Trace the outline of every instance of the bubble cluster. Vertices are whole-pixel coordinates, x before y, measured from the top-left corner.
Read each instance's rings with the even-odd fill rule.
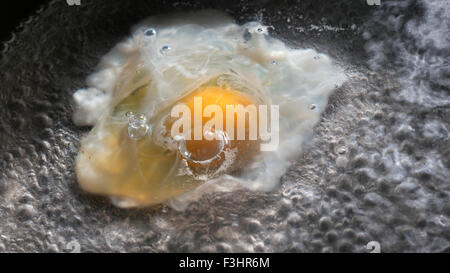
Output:
[[[141,139],[146,136],[146,135],[151,133],[151,128],[147,123],[147,119],[145,115],[140,113],[127,112],[126,115],[128,119],[128,127],[127,132],[129,137],[135,140],[137,140]]]

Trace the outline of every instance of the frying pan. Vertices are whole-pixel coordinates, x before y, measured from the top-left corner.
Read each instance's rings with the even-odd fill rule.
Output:
[[[444,252],[450,250],[449,215],[449,106],[440,102],[448,98],[448,84],[442,80],[448,71],[448,58],[439,68],[437,76],[425,77],[421,83],[429,83],[431,104],[416,102],[396,96],[409,88],[403,81],[413,60],[403,58],[402,50],[430,58],[448,56],[448,48],[431,44],[425,47],[408,26],[416,21],[418,30],[427,23],[425,18],[428,5],[420,1],[382,1],[380,6],[361,1],[238,1],[230,0],[208,1],[81,0],[81,5],[69,6],[66,1],[51,1],[45,4],[15,30],[10,41],[5,43],[0,66],[0,252],[70,252],[75,244],[84,252],[368,252],[368,242],[376,241],[384,252]],[[76,127],[71,118],[73,111],[72,93],[85,86],[85,77],[93,72],[101,57],[128,35],[131,27],[148,16],[179,11],[192,11],[200,9],[217,9],[228,13],[240,24],[256,19],[272,27],[271,35],[296,48],[312,48],[329,55],[345,68],[350,79],[333,94],[312,139],[304,146],[304,152],[281,178],[280,186],[274,191],[266,193],[243,190],[206,194],[183,211],[177,211],[162,205],[139,209],[120,209],[112,206],[107,199],[85,193],[78,186],[74,169],[74,159],[78,151],[80,138],[90,131],[88,127]],[[445,9],[438,19],[448,23],[448,13]],[[444,1],[433,1],[438,5],[445,5]]]

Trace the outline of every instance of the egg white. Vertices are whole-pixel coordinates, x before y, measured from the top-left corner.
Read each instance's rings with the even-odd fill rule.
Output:
[[[118,44],[102,58],[97,70],[87,78],[87,88],[78,90],[74,95],[76,110],[73,118],[76,125],[93,125],[95,134],[101,134],[101,125],[117,102],[128,96],[135,88],[145,83],[149,83],[147,95],[143,99],[143,113],[150,118],[157,115],[165,108],[210,79],[218,76],[238,90],[250,93],[264,104],[279,105],[280,113],[280,144],[276,151],[264,152],[239,176],[224,175],[206,182],[202,186],[171,201],[173,207],[181,209],[204,193],[213,190],[232,190],[241,186],[254,190],[270,191],[279,183],[281,176],[289,165],[289,161],[298,157],[301,152],[304,141],[311,137],[313,128],[326,106],[328,97],[335,88],[346,80],[344,72],[327,55],[319,53],[312,49],[292,49],[279,40],[268,35],[268,27],[258,22],[251,22],[239,26],[226,14],[216,11],[202,11],[193,13],[168,15],[151,17],[134,27],[131,36]],[[93,177],[98,177],[102,175],[90,168]]]

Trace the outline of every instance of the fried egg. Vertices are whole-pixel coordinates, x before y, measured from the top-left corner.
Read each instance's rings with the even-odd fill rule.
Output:
[[[311,137],[313,128],[326,106],[329,94],[346,79],[344,72],[327,55],[319,53],[312,49],[293,49],[268,34],[269,27],[257,22],[251,22],[241,25],[236,24],[232,18],[218,11],[202,11],[193,13],[182,13],[148,18],[133,28],[131,36],[118,44],[103,57],[97,69],[87,78],[87,87],[76,91],[73,96],[76,108],[73,117],[75,124],[94,127],[82,140],[76,163],[77,178],[81,187],[88,192],[110,197],[114,204],[120,207],[133,207],[167,203],[176,208],[181,208],[210,189],[230,190],[236,187],[243,187],[253,190],[269,191],[275,188],[290,162],[300,155],[304,141]],[[276,147],[270,150],[261,149],[261,145],[269,140],[259,133],[252,140],[248,138],[252,129],[246,122],[243,131],[246,137],[243,141],[217,127],[226,127],[226,118],[210,115],[196,124],[194,104],[199,97],[201,108],[205,110],[213,105],[225,112],[228,105],[263,105],[278,111],[276,116],[270,115],[268,129],[277,140]],[[172,135],[173,128],[182,118],[173,116],[173,108],[181,104],[194,112],[191,121],[182,126],[184,134]],[[194,134],[197,126],[205,126],[213,117],[217,123],[208,131],[203,131],[204,136],[213,135],[210,139],[195,140],[185,137]],[[256,108],[257,120],[261,120],[262,111]]]

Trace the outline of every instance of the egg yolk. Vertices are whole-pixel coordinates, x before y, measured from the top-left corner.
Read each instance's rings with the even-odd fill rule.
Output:
[[[189,108],[191,115],[191,127],[186,131],[191,132],[191,139],[184,142],[184,152],[180,153],[187,159],[189,166],[196,170],[207,168],[208,169],[220,166],[225,159],[222,150],[227,149],[234,151],[235,155],[233,167],[229,169],[236,169],[237,163],[242,164],[255,154],[258,150],[259,144],[258,140],[249,140],[250,121],[249,114],[246,114],[245,107],[253,104],[257,110],[255,100],[246,94],[227,87],[211,86],[207,86],[196,90],[176,103],[183,104]],[[220,133],[216,128],[212,127],[212,134],[222,134],[211,140],[207,140],[204,136],[199,140],[195,139],[193,132],[200,123],[195,123],[195,110],[200,111],[212,105],[218,107],[222,113],[222,129]],[[245,119],[244,128],[244,139],[238,139],[238,119],[239,115]],[[227,114],[231,114],[233,121],[232,137],[227,132]],[[201,124],[201,131],[208,121],[214,118],[215,112],[209,117],[202,117]],[[174,123],[174,119],[169,119],[167,127],[169,132]],[[201,99],[201,109],[194,109],[200,105],[195,103],[195,99]],[[233,112],[227,113],[227,105],[234,108]],[[252,122],[258,122],[256,110],[255,120]],[[216,160],[210,160],[216,157]],[[240,104],[241,108],[237,107]]]

